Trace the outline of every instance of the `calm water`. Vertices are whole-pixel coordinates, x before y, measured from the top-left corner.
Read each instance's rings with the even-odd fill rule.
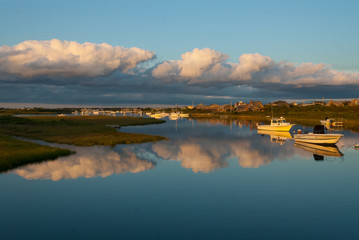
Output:
[[[166,136],[170,140],[136,145],[118,145],[114,147],[67,147],[76,150],[77,154],[56,160],[22,167],[0,175],[0,228],[1,239],[359,239],[359,150],[354,150],[353,145],[359,142],[359,134],[348,131],[340,131],[344,136],[336,148],[315,149],[311,146],[299,146],[285,136],[273,136],[257,134],[255,123],[224,120],[178,120],[159,125],[124,128],[120,131],[145,133]]]

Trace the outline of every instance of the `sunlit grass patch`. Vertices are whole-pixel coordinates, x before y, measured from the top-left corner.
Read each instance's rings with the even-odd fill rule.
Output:
[[[109,145],[137,143],[156,141],[164,139],[163,137],[150,135],[126,133],[118,132],[115,128],[105,126],[108,125],[118,125],[123,126],[138,125],[155,124],[162,123],[165,121],[148,118],[130,117],[87,116],[67,116],[63,117],[51,116],[38,116],[22,118],[10,116],[0,116],[0,133],[16,136],[27,137],[25,138],[36,139],[52,142],[82,146],[105,145]]]
[[[69,155],[74,152],[69,150],[44,146],[30,142],[19,140],[6,135],[0,134],[0,172],[7,171],[26,164],[45,161],[46,160],[52,160],[57,158],[61,156],[65,156]]]

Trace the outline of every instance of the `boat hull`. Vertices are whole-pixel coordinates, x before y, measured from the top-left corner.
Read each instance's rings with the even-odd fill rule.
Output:
[[[273,131],[282,131],[286,132],[290,131],[290,130],[294,124],[290,124],[288,125],[280,125],[276,126],[268,125],[258,125],[257,128],[258,130]]]
[[[336,144],[343,135],[341,134],[298,134],[294,135],[295,142],[302,142],[327,145],[332,145]]]

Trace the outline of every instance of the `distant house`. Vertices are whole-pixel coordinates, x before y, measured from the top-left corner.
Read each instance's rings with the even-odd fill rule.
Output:
[[[247,110],[254,111],[261,111],[264,107],[264,105],[259,101],[254,101],[254,103],[251,99],[251,101],[247,106]]]
[[[209,107],[203,104],[199,104],[195,107],[198,109],[203,110],[207,110],[208,108]]]
[[[262,111],[264,109],[264,105],[259,101],[255,101],[251,100],[249,104],[240,102],[239,104],[235,104],[235,106],[234,107],[236,112],[251,111]]]
[[[222,106],[222,111],[226,112],[227,111],[232,111],[233,110],[233,106],[228,104],[226,104]]]
[[[325,105],[325,102],[323,101],[314,101],[313,104],[316,105]]]
[[[247,105],[239,105],[241,106],[237,106],[234,110],[237,112],[249,111],[248,110],[248,109]]]
[[[218,112],[222,110],[222,107],[220,105],[216,104],[212,104],[208,106],[208,110],[209,109],[213,111],[217,111]]]
[[[328,106],[344,106],[344,101],[335,101],[331,100],[325,105]]]
[[[301,104],[299,105],[301,106],[305,106],[303,107],[308,106],[312,106],[315,104],[313,103],[303,103]]]
[[[247,105],[247,104],[241,101],[238,102],[237,101],[234,105],[234,108],[242,107]]]
[[[357,99],[353,99],[352,101],[351,99],[350,105],[353,106],[358,106],[359,104],[359,100]]]
[[[276,106],[283,107],[284,106],[289,108],[291,106],[285,101],[276,101],[278,102],[274,102],[272,105],[272,106]]]

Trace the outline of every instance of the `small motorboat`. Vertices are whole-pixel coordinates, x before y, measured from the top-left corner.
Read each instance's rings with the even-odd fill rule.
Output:
[[[323,125],[327,127],[332,127],[334,122],[334,119],[328,118],[324,119],[326,120],[320,120],[321,125]]]
[[[271,118],[271,122],[270,125],[257,125],[257,129],[259,130],[276,131],[282,131],[286,132],[290,131],[290,129],[295,125],[288,122],[286,122],[286,119],[282,117],[278,118]]]
[[[326,127],[323,125],[316,125],[314,128],[313,133],[301,134],[303,133],[298,133],[294,135],[294,138],[296,142],[302,142],[318,144],[327,145],[335,145],[343,135],[341,134],[336,134],[326,133]]]

